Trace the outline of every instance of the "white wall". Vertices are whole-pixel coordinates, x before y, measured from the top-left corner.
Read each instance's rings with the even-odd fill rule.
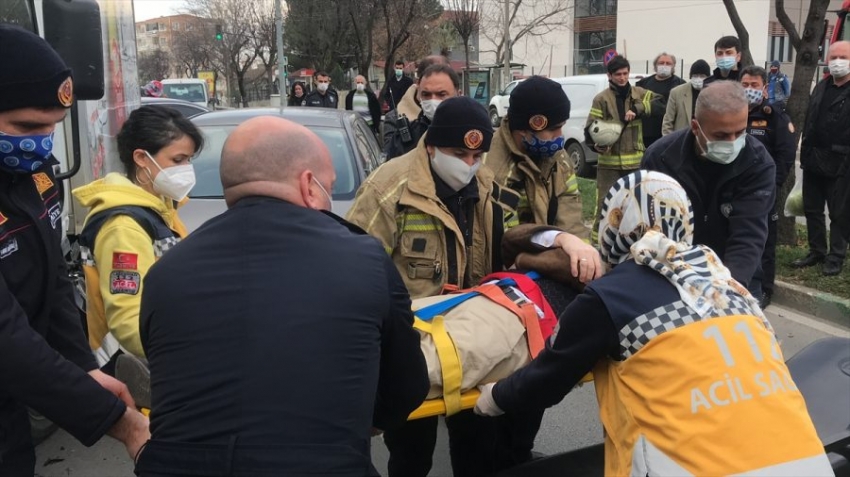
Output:
[[[713,47],[716,40],[725,35],[737,35],[721,0],[619,0],[617,20],[617,50],[631,61],[632,72],[646,72],[647,61],[651,72],[653,60],[662,50],[674,54],[677,58],[676,74],[687,78],[691,63],[699,59],[705,59],[714,70],[714,58]],[[736,5],[741,19],[747,27],[750,39],[750,50],[755,64],[764,64],[767,57],[767,43],[770,14],[770,0],[737,0]],[[679,70],[684,59],[684,74]]]

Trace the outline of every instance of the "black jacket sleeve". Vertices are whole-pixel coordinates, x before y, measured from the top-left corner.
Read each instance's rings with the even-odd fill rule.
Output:
[[[41,413],[64,429],[86,446],[92,445],[104,435],[123,414],[126,408],[123,402],[103,388],[78,366],[64,358],[30,327],[27,317],[9,290],[4,279],[0,276],[0,346],[0,380],[5,394]]]
[[[349,110],[349,111],[353,109],[353,96],[354,92],[353,91],[349,91],[346,95],[345,100],[345,110]]]
[[[728,218],[728,226],[729,234],[726,240],[726,247],[722,261],[729,269],[734,279],[746,285],[748,285],[761,261],[761,257],[767,237],[768,227],[767,221],[773,210],[775,199],[775,165],[763,145],[757,139],[747,138],[748,143],[752,144],[759,159],[740,179],[731,201],[732,209]]]
[[[787,114],[783,112],[776,112],[776,125],[775,155],[774,159],[776,167],[776,186],[777,190],[782,187],[791,169],[794,165],[796,157],[797,145],[794,139],[795,134],[792,131],[791,121]]]
[[[617,352],[618,345],[617,332],[602,300],[591,290],[585,290],[566,309],[559,319],[559,329],[553,343],[549,340],[546,347],[532,362],[496,384],[493,390],[493,397],[498,407],[507,413],[528,409],[551,407],[561,401],[564,397],[599,360]]]
[[[398,130],[399,124],[398,125],[399,119],[396,111],[392,111],[386,115],[383,130],[383,149],[386,156],[387,160],[400,156],[404,154],[404,147]]]
[[[370,91],[366,91],[369,99],[369,107],[373,122],[373,129],[376,133],[380,131],[381,113],[381,106],[375,94]]]
[[[385,267],[390,295],[390,307],[382,328],[382,335],[380,373],[372,427],[383,430],[401,426],[407,419],[410,413],[424,401],[430,386],[426,364],[421,351],[419,333],[412,328],[413,320],[410,297],[402,279],[390,258],[386,256]]]
[[[87,372],[97,368],[97,364],[82,328],[82,318],[77,309],[75,303],[73,286],[68,276],[67,265],[63,260],[59,260],[59,268],[52,298],[50,324],[46,338],[49,344],[63,356]]]

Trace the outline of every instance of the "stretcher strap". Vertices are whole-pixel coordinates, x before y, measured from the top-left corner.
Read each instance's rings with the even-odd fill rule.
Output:
[[[436,316],[429,321],[424,321],[418,318],[414,318],[414,328],[431,335],[435,345],[440,364],[443,381],[443,395],[442,399],[445,403],[446,417],[462,411],[461,395],[462,371],[459,354],[454,343],[445,328],[442,316]]]
[[[533,359],[541,352],[544,347],[544,342],[537,315],[533,303],[527,302],[522,305],[518,305],[508,298],[502,290],[495,284],[478,286],[477,290],[480,294],[486,297],[495,303],[507,309],[516,315],[521,319],[526,330],[526,334],[529,348],[530,355]]]

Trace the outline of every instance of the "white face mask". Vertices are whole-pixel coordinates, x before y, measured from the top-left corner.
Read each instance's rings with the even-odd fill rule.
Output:
[[[421,107],[425,115],[429,120],[433,120],[433,118],[437,108],[442,101],[443,100],[437,100],[434,99],[430,100],[425,100],[421,102]]]
[[[460,190],[471,182],[481,163],[479,159],[473,166],[467,165],[464,161],[456,157],[442,153],[439,148],[435,147],[433,156],[431,158],[431,164],[434,171],[444,182],[456,192]]]
[[[333,212],[333,201],[331,196],[328,192],[322,185],[314,176],[313,179],[316,184],[317,184],[326,197],[328,201],[328,207],[326,210]]]
[[[327,91],[329,87],[329,84],[327,83],[318,83],[317,87],[318,91],[323,92],[323,93]]]
[[[698,123],[698,126],[701,134],[706,141],[706,145],[703,156],[707,159],[713,162],[726,165],[732,163],[738,156],[745,145],[746,141],[746,132],[733,141],[709,141]]]
[[[690,82],[693,88],[697,90],[701,90],[703,88],[704,82],[704,78],[700,77],[695,77],[690,79]]]
[[[161,172],[154,178],[152,186],[155,192],[178,202],[184,199],[195,185],[196,180],[193,166],[189,164],[178,165],[163,169],[146,150],[145,153],[148,157]]]
[[[365,85],[363,84],[356,84],[356,90],[359,92],[363,92],[365,89]]]
[[[660,65],[658,66],[657,67],[657,72],[658,76],[665,78],[670,77],[672,74],[672,66],[666,65]]]
[[[844,59],[837,59],[829,61],[829,70],[831,75],[835,77],[842,78],[850,73],[850,60]]]

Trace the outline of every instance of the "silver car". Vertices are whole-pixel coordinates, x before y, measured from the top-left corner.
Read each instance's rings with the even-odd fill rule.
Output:
[[[375,170],[384,160],[384,156],[374,134],[357,112],[321,108],[287,107],[282,117],[305,126],[319,136],[331,152],[337,178],[332,192],[334,212],[342,217],[348,211],[358,188],[368,174]],[[178,213],[191,232],[207,220],[226,210],[219,172],[220,159],[223,145],[232,130],[246,120],[260,116],[281,116],[277,108],[260,109],[241,109],[209,112],[191,119],[204,135],[205,145],[198,157],[193,160],[197,183],[189,194],[190,200]]]

